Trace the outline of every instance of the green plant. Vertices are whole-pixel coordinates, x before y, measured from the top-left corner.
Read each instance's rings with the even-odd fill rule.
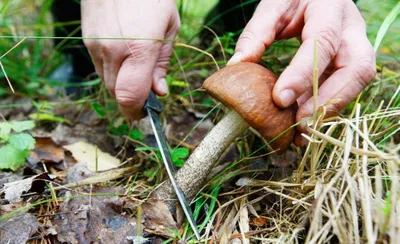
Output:
[[[64,122],[68,123],[70,122],[61,117],[55,116],[52,111],[53,106],[46,101],[41,102],[37,102],[33,101],[32,103],[35,108],[37,109],[37,113],[33,113],[29,115],[29,119],[30,118],[37,121],[43,121],[60,122]]]
[[[126,123],[122,124],[117,127],[112,127],[109,129],[112,135],[113,134],[119,136],[123,136],[125,135],[129,137],[131,139],[139,141],[143,141],[143,135],[141,131],[137,129],[130,129],[128,124],[124,124]]]
[[[31,129],[35,126],[34,122],[30,120],[26,121],[22,121],[0,122],[0,141],[2,145],[0,148],[0,169],[10,169],[14,171],[23,166],[25,162],[25,158],[29,156],[29,150],[33,149],[35,144],[35,140],[30,134],[23,132]]]
[[[173,163],[178,167],[182,167],[184,165],[184,161],[189,155],[189,150],[188,148],[180,147],[173,150],[170,149],[170,152]],[[162,159],[160,151],[158,148],[148,147],[140,147],[135,149],[137,150],[135,151],[152,151],[156,152],[157,156],[158,159]]]

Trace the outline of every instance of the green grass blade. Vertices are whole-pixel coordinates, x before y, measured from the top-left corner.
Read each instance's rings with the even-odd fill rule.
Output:
[[[383,39],[391,25],[395,20],[400,12],[400,0],[398,3],[389,14],[385,19],[382,24],[377,34],[374,44],[374,52],[376,53]]]

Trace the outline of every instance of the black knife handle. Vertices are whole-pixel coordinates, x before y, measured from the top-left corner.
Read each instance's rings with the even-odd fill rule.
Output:
[[[144,105],[144,110],[145,108],[146,112],[150,109],[155,112],[159,114],[163,111],[163,107],[161,103],[159,101],[157,97],[151,89],[149,96],[146,101]]]

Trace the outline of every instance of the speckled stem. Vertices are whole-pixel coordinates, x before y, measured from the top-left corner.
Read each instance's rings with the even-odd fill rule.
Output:
[[[231,110],[207,135],[199,145],[193,152],[185,163],[183,167],[177,172],[176,177],[177,184],[180,186],[189,201],[192,200],[203,186],[207,177],[222,154],[231,143],[249,127],[239,114],[232,110]],[[169,207],[173,207],[176,202],[176,197],[170,181],[167,181],[153,192],[152,197],[163,200]]]

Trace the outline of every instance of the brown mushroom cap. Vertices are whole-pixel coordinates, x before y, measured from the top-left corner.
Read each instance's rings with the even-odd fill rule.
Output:
[[[296,110],[295,105],[285,109],[278,108],[274,103],[272,97],[272,90],[277,78],[271,71],[258,64],[246,62],[242,62],[231,66],[228,66],[213,74],[204,82],[203,86],[211,96],[222,102],[224,105],[237,111],[248,124],[259,132],[268,141],[279,135],[295,123],[295,118]],[[284,151],[292,142],[294,134],[294,128],[287,132],[275,140],[271,145],[275,149],[279,149],[280,152]]]

